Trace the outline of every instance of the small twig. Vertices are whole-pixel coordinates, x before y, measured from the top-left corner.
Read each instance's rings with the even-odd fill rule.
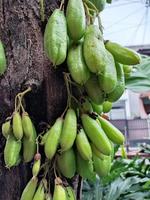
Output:
[[[64,4],[64,0],[62,0],[60,6],[60,8],[58,9],[62,10]]]
[[[41,21],[44,22],[45,20],[45,11],[44,0],[40,0],[40,11]]]

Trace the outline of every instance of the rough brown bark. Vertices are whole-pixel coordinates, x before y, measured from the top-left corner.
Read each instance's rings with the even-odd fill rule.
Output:
[[[63,110],[65,105],[66,99],[65,90],[62,73],[58,70],[55,71],[50,67],[51,65],[44,54],[43,49],[43,32],[45,24],[41,22],[40,17],[39,0],[0,0],[0,37],[5,46],[8,64],[8,68],[3,77],[0,77],[0,126],[7,116],[8,116],[13,112],[15,95],[23,89],[29,84],[33,86],[33,91],[26,97],[27,109],[36,124],[38,124],[41,120],[46,121],[51,123]],[[19,200],[22,191],[31,174],[30,169],[30,164],[27,165],[23,164],[10,170],[7,170],[4,165],[3,158],[3,152],[5,141],[0,133],[0,200]],[[46,20],[54,8],[58,7],[58,2],[54,0],[49,1],[47,0],[46,2]]]

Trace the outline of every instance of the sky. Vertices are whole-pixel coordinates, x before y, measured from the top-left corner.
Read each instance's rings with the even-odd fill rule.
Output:
[[[113,0],[113,3],[107,6],[103,12],[101,14],[102,24],[104,28],[104,37],[106,40],[109,39],[113,41],[119,42],[120,44],[128,46],[135,45],[145,45],[149,44],[150,46],[150,0]],[[146,3],[147,1],[147,5],[146,7]]]

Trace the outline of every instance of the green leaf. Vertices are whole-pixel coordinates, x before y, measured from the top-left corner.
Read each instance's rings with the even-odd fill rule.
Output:
[[[134,72],[132,72],[131,77],[130,76],[127,80],[126,78],[126,88],[135,92],[140,92],[138,93],[143,92],[150,91],[150,57],[146,57],[148,58],[143,58],[141,64],[137,65],[137,66]]]
[[[144,198],[149,197],[150,197],[150,192],[142,193],[144,192],[135,192],[137,193],[132,193],[128,195],[127,194],[124,198],[124,200],[144,200]]]

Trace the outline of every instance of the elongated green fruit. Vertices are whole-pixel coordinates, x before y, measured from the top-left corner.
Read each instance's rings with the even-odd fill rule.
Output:
[[[106,101],[102,104],[103,108],[103,112],[106,113],[110,112],[110,111],[112,108],[112,102]]]
[[[55,185],[54,189],[53,200],[67,200],[66,192],[64,187],[63,187],[61,183],[60,184],[58,179],[59,178],[55,179]]]
[[[3,136],[7,139],[8,136],[11,132],[11,126],[10,121],[7,121],[3,123],[2,126],[2,132]]]
[[[86,114],[83,114],[81,117],[83,126],[86,133],[90,139],[96,147],[98,149],[105,155],[110,155],[111,153],[111,145],[108,138],[107,137],[103,130],[98,122],[90,117]]]
[[[91,145],[92,151],[97,157],[103,160],[105,157],[105,155],[100,152],[95,146],[92,142],[90,145]]]
[[[5,164],[7,168],[10,168],[16,165],[17,164],[21,149],[21,141],[17,141],[15,137],[12,134],[8,136],[5,146],[4,151],[4,158]]]
[[[89,78],[90,77],[90,73],[88,67],[87,67],[83,57],[82,48],[82,44],[77,44],[79,45],[75,45],[70,48],[68,53],[67,62],[68,68],[74,81],[77,82],[77,83],[82,85],[86,83],[86,82]]]
[[[95,181],[96,179],[96,175],[94,171],[93,164],[93,162],[91,161],[85,160],[81,157],[79,153],[77,153],[77,171],[78,173],[82,178],[87,179],[91,181]]]
[[[33,135],[33,130],[34,132],[32,122],[27,112],[24,112],[22,115],[22,124],[23,130],[25,137],[30,138],[31,135]]]
[[[21,140],[23,136],[23,131],[21,117],[19,113],[20,112],[14,112],[13,115],[13,123],[12,121],[13,127],[13,133],[16,138],[16,139]]]
[[[103,111],[103,106],[101,105],[95,104],[92,100],[91,102],[93,109],[93,111],[97,113],[97,114],[101,114]]]
[[[112,92],[108,94],[107,99],[108,101],[113,102],[117,101],[122,95],[124,93],[125,89],[125,83],[124,72],[122,66],[118,63],[116,63],[117,75],[117,84],[115,88]]]
[[[93,155],[93,160],[94,168],[97,174],[101,177],[103,177],[107,176],[110,171],[111,167],[111,156],[105,156],[105,159],[102,160],[99,158],[94,154]]]
[[[139,54],[132,50],[128,48],[126,48],[114,42],[108,41],[107,41],[105,45],[106,49],[114,56],[115,60],[116,61],[122,64],[129,65],[136,65],[140,63],[141,62],[141,58]]]
[[[6,58],[4,49],[1,39],[0,41],[0,75],[4,74],[4,73],[6,70]]]
[[[37,177],[33,177],[28,183],[24,189],[20,200],[33,200],[33,197],[35,193],[37,185],[38,180]]]
[[[33,128],[34,132],[33,130],[33,135],[30,136],[30,139],[29,139],[25,137],[23,137],[23,156],[24,162],[30,162],[34,157],[36,150],[36,140],[37,134],[34,126],[33,124]]]
[[[60,140],[60,136],[62,131],[63,120],[62,118],[58,118],[54,124],[50,129],[48,132],[48,135],[46,139],[45,146],[44,144],[44,149],[46,156],[48,159],[52,159],[55,154],[57,150],[58,145]]]
[[[64,12],[59,9],[55,9],[55,10],[51,16],[50,17],[46,26],[45,32],[44,35],[44,49],[49,59],[52,61],[53,65],[59,65],[63,63],[65,61],[67,52],[67,28],[66,19],[64,15]]]
[[[76,200],[76,196],[74,191],[72,187],[68,186],[65,188],[66,192],[67,200]]]
[[[80,129],[77,135],[76,140],[76,144],[78,151],[83,159],[86,160],[91,160],[92,158],[92,150],[90,144],[86,135],[83,129]]]
[[[66,16],[68,28],[69,35],[74,41],[78,41],[83,35],[85,31],[86,25],[86,19],[84,7],[83,2],[82,0],[69,0],[67,6]]]
[[[101,91],[100,87],[98,83],[98,80],[96,76],[92,75],[86,83],[85,85],[85,89],[87,93],[90,98],[95,104],[99,104],[103,103],[104,99],[104,94],[102,90]]]
[[[120,145],[124,143],[125,140],[124,135],[119,131],[121,130],[119,130],[107,120],[99,116],[99,120],[103,129],[108,137],[113,143],[118,144]]]
[[[83,48],[83,52],[85,60],[86,63],[90,71],[97,74],[103,73],[107,65],[108,61],[107,51],[106,51],[104,43],[103,44],[102,34],[99,29],[99,28],[93,25],[90,25],[87,29],[85,35]]]
[[[60,171],[63,175],[64,176],[67,178],[71,178],[75,175],[76,167],[76,161],[75,154],[72,148],[64,152],[60,155],[58,155],[57,160],[57,164]]]
[[[44,185],[42,181],[41,180],[40,184],[37,189],[34,196],[33,200],[45,200],[45,196]]]
[[[37,153],[34,157],[34,163],[32,169],[32,174],[33,176],[37,176],[39,173],[41,165],[41,154]]]
[[[72,147],[76,137],[77,133],[77,119],[75,111],[72,109],[68,109],[68,110],[65,117],[62,131],[60,139],[61,150],[64,151],[66,151]]]
[[[90,0],[96,7],[99,11],[100,12],[104,10],[106,4],[106,0]]]
[[[113,57],[106,49],[108,58],[107,60],[107,64],[103,73],[101,73],[98,77],[100,87],[105,93],[109,93],[113,91],[117,84],[117,74],[115,64],[115,62]]]

